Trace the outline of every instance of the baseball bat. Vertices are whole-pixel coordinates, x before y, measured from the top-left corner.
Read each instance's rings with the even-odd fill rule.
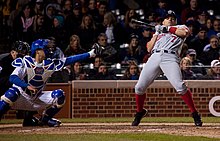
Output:
[[[135,23],[141,26],[154,27],[156,26],[151,24],[135,19],[131,19],[131,22],[134,23]]]

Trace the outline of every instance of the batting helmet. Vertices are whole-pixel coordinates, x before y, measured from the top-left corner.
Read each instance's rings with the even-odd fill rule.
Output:
[[[34,57],[36,52],[36,50],[41,49],[43,49],[46,55],[47,55],[46,47],[48,44],[48,40],[46,39],[39,39],[37,40],[33,42],[32,41],[31,50],[31,56]]]
[[[168,10],[165,17],[164,18],[170,17],[174,17],[176,20],[176,15],[174,11],[170,10]]]

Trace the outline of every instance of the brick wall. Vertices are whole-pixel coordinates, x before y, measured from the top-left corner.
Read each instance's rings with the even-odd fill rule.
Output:
[[[97,117],[130,117],[134,115],[136,107],[135,106],[134,87],[137,81],[125,81],[120,80],[116,81],[77,81],[72,83],[73,88],[72,107],[72,118]],[[145,104],[145,108],[149,109],[149,117],[175,117],[190,116],[189,109],[179,96],[167,80],[156,80],[147,90],[147,96]],[[212,116],[210,113],[208,108],[209,100],[214,96],[220,95],[220,88],[218,88],[220,81],[195,81],[186,81],[186,83],[191,90],[193,94],[193,98],[198,109],[202,116]],[[220,106],[217,101],[215,104],[215,109],[216,111],[220,110]]]
[[[134,88],[136,81],[117,80],[101,81],[96,81],[90,80],[88,81],[72,81],[72,83],[66,84],[48,84],[47,90],[59,88],[63,89],[68,96],[67,99],[67,103],[60,113],[56,117],[78,118],[101,117],[133,117],[135,113],[136,106],[135,105]],[[149,111],[149,117],[174,117],[191,116],[188,108],[179,96],[167,80],[156,80],[147,90],[147,97],[145,102],[145,106]],[[193,98],[197,107],[198,111],[202,114],[203,117],[212,116],[209,111],[208,106],[209,102],[212,97],[220,95],[220,81],[204,80],[195,81],[197,80],[192,80],[190,81],[185,81],[188,86],[191,90],[193,94]],[[13,118],[15,112],[12,110],[7,114],[6,118]],[[214,105],[215,110],[220,112],[220,105],[218,101]]]

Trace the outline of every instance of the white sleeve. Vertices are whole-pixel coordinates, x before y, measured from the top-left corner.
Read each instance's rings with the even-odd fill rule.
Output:
[[[12,73],[11,75],[16,75],[21,79],[23,80],[24,76],[25,77],[27,73],[25,72],[27,72],[25,68],[26,67],[16,67]]]

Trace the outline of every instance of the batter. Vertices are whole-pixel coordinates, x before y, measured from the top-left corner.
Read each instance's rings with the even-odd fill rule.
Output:
[[[147,110],[142,107],[144,107],[144,103],[146,96],[146,90],[151,83],[156,79],[161,72],[163,72],[172,85],[181,96],[181,97],[188,106],[189,107],[196,126],[202,126],[201,118],[196,109],[193,102],[192,95],[190,91],[182,80],[182,76],[179,65],[181,49],[184,42],[186,38],[189,34],[189,28],[184,25],[176,25],[177,22],[175,13],[173,11],[169,10],[161,25],[154,26],[156,31],[151,40],[147,43],[147,47],[148,51],[152,53],[151,57],[149,59],[142,70],[138,81],[135,87],[135,91],[137,111],[134,121],[132,122],[132,126],[138,126],[142,118],[147,114]]]

